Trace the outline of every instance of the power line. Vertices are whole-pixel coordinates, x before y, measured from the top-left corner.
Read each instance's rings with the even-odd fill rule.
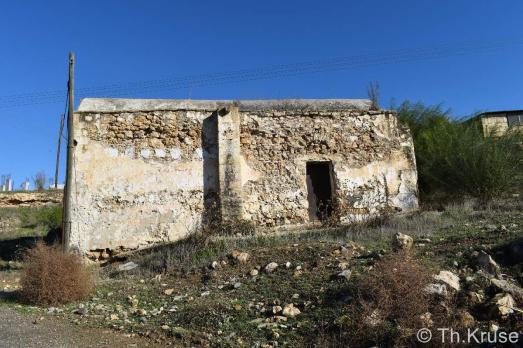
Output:
[[[259,80],[287,77],[357,68],[419,61],[429,59],[481,53],[522,44],[523,40],[501,40],[484,43],[470,42],[453,45],[449,44],[426,48],[404,49],[378,54],[366,54],[286,64],[273,65],[249,69],[243,69],[227,72],[195,75],[175,78],[152,80],[81,88],[77,89],[78,98],[99,96],[110,97],[119,97],[148,92],[184,89]],[[22,94],[0,97],[0,108],[5,108],[61,102],[64,92],[59,90]]]

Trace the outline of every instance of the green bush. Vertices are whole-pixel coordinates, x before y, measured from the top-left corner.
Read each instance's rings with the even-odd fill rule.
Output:
[[[435,196],[451,198],[461,198],[467,195],[474,197],[485,203],[511,190],[516,190],[522,187],[523,179],[523,150],[521,146],[523,139],[522,133],[511,132],[499,137],[484,137],[479,123],[474,121],[463,122],[449,118],[449,110],[444,110],[439,106],[427,107],[420,103],[414,104],[405,101],[397,110],[400,121],[409,126],[413,137],[419,176],[419,186],[422,197]]]
[[[20,213],[20,218],[22,226],[28,228],[42,227],[47,230],[51,230],[55,229],[60,228],[62,221],[62,211],[61,206],[43,206],[45,207],[33,208],[23,208]]]

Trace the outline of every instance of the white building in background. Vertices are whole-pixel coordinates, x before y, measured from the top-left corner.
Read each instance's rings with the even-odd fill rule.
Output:
[[[13,191],[13,179],[11,178],[7,178],[5,182],[6,190],[7,191]]]
[[[22,182],[21,187],[20,185],[21,189],[22,190],[26,191],[30,189],[30,183],[27,179],[26,181]]]

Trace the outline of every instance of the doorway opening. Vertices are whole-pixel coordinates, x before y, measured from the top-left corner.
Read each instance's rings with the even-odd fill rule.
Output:
[[[308,194],[309,212],[309,217],[311,221],[317,220],[324,221],[332,215],[333,209],[333,188],[331,175],[332,171],[332,162],[322,161],[324,162],[307,162],[306,167],[306,177]]]

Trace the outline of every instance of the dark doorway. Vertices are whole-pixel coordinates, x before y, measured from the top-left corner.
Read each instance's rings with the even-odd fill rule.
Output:
[[[306,167],[307,187],[308,191],[309,213],[309,218],[312,220],[324,220],[331,216],[333,208],[332,205],[332,194],[331,171],[332,166],[331,162],[307,162]]]

